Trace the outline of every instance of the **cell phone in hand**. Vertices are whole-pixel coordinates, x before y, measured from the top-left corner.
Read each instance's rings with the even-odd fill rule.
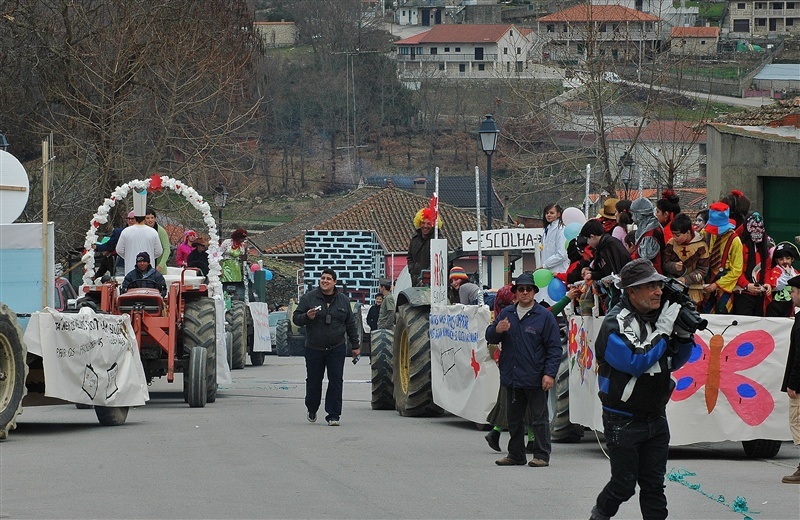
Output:
[[[320,311],[322,308],[322,306],[317,306],[312,309],[312,310],[316,311]]]
[[[357,364],[361,357],[362,356],[358,355],[352,359],[352,362],[354,365]]]

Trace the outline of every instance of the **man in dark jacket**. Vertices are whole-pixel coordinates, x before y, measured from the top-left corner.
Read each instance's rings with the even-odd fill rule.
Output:
[[[605,316],[595,342],[598,367],[598,393],[602,404],[604,429],[611,468],[611,479],[598,496],[590,519],[605,520],[616,515],[621,504],[633,496],[638,482],[640,489],[640,506],[643,519],[663,519],[667,517],[667,503],[664,486],[670,436],[665,409],[675,385],[670,374],[687,362],[694,346],[693,331],[681,326],[680,304],[660,301],[665,277],[659,274],[648,259],[636,259],[621,269],[619,286],[624,292],[619,303]]]
[[[300,299],[292,317],[294,323],[299,326],[306,326],[305,357],[307,372],[305,404],[307,409],[307,420],[314,423],[321,400],[323,377],[326,371],[329,382],[325,400],[326,420],[330,426],[339,426],[342,407],[343,375],[346,355],[346,339],[350,338],[351,354],[354,360],[360,355],[360,343],[356,321],[347,296],[336,289],[336,273],[328,268],[322,270],[318,287],[303,295]]]
[[[508,428],[511,436],[508,446],[508,456],[496,461],[499,466],[526,465],[533,467],[545,467],[549,465],[551,449],[547,393],[553,386],[562,355],[562,349],[558,325],[554,316],[548,309],[536,303],[534,297],[538,289],[530,273],[523,273],[515,281],[511,289],[516,296],[517,303],[504,308],[486,330],[485,337],[490,344],[502,344],[502,352],[499,360],[501,385],[506,388]],[[533,458],[529,463],[525,454],[523,417],[527,408],[530,408],[534,439]]]
[[[582,268],[583,279],[587,282],[593,281],[598,282],[612,274],[619,274],[624,266],[632,260],[623,243],[604,232],[602,224],[596,220],[589,220],[583,225],[579,236],[585,237],[588,245],[594,250],[592,260],[589,266]],[[612,308],[619,300],[619,293],[610,283],[605,286],[610,295],[607,308]]]
[[[417,230],[410,240],[407,257],[407,264],[413,287],[421,284],[421,271],[430,269],[430,242],[434,235],[434,226],[436,223],[437,217],[433,211],[429,208],[425,208],[418,211],[414,220],[414,225]]]
[[[137,288],[154,288],[159,290],[164,297],[167,289],[165,280],[162,274],[151,266],[149,253],[145,252],[141,252],[135,257],[136,263],[135,268],[126,275],[120,288],[120,294],[125,293],[128,289]]]
[[[791,331],[789,352],[781,390],[787,392],[789,399],[789,416],[792,438],[795,445],[800,445],[800,351],[800,320],[796,316]],[[791,288],[791,299],[794,308],[800,306],[800,276],[796,276],[788,280],[787,286]],[[784,476],[781,482],[786,483],[800,484],[800,463],[797,469],[792,475]]]

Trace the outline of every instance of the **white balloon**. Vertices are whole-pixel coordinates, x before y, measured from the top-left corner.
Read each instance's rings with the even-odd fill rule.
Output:
[[[569,207],[564,210],[562,214],[562,221],[564,222],[565,226],[574,223],[584,224],[587,221],[583,213],[580,209],[573,207]]]

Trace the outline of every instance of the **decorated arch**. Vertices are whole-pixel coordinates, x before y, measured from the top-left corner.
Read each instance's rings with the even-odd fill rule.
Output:
[[[117,187],[112,193],[98,208],[92,219],[86,235],[82,260],[85,266],[83,283],[89,285],[93,283],[95,273],[94,254],[92,247],[97,242],[97,230],[101,224],[107,223],[110,211],[119,201],[123,200],[132,192],[156,192],[167,188],[182,196],[196,209],[202,214],[203,221],[208,228],[210,243],[208,252],[209,260],[209,270],[208,277],[210,295],[222,294],[222,286],[220,280],[221,270],[220,266],[219,239],[216,223],[211,212],[210,206],[196,190],[179,180],[155,174],[147,180],[136,179]]]

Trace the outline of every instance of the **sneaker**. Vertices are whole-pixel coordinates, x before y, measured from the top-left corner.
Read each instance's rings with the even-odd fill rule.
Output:
[[[508,457],[504,457],[504,458],[497,460],[496,461],[496,465],[501,466],[507,466],[520,465],[524,466],[527,462],[525,460],[521,461],[519,461],[512,459]]]
[[[327,422],[329,426],[339,426],[340,424],[340,423],[339,419],[329,419]]]
[[[316,413],[312,412],[307,412],[307,420],[312,423],[316,422],[317,418],[317,417]]]
[[[791,475],[786,476],[782,478],[782,483],[799,484],[800,484],[800,465],[798,465],[798,467],[796,471]]]
[[[500,432],[494,429],[493,429],[488,433],[486,434],[485,438],[490,448],[500,453],[501,449],[499,443],[500,436]]]
[[[526,445],[525,451],[529,454],[533,454],[534,452],[534,444],[533,440],[529,440]]]
[[[541,460],[543,459],[533,458],[529,463],[528,461],[528,466],[533,467],[545,467],[549,466],[549,461]]]

